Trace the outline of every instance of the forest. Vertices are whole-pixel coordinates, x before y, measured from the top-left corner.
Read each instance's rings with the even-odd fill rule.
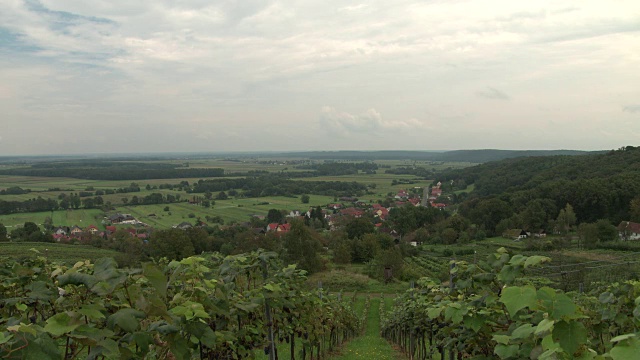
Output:
[[[604,153],[578,156],[525,157],[492,162],[459,170],[448,171],[437,176],[437,181],[443,182],[443,188],[453,190],[475,185],[472,193],[457,197],[460,213],[475,223],[484,225],[491,234],[496,233],[496,227],[501,220],[508,219],[514,214],[530,214],[529,218],[538,217],[527,226],[526,221],[520,221],[520,225],[532,230],[536,227],[545,228],[549,227],[549,220],[555,219],[560,210],[570,204],[575,214],[577,223],[590,222],[605,219],[614,224],[632,217],[631,203],[640,193],[640,148],[629,146]]]

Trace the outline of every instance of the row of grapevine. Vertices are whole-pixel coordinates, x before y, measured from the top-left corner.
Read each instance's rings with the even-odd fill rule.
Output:
[[[447,266],[445,261],[443,260],[425,256],[413,256],[405,259],[405,264],[413,268],[415,272],[425,276],[434,278],[438,278],[447,272]]]
[[[342,299],[303,290],[304,272],[292,266],[282,267],[274,253],[257,252],[249,254],[225,257],[217,255],[186,258],[180,261],[147,263],[140,269],[119,269],[113,259],[100,259],[94,263],[80,262],[71,267],[48,262],[46,258],[39,256],[19,261],[4,262],[0,268],[0,359],[68,359],[72,358],[103,359],[232,359],[253,358],[258,351],[268,353],[270,359],[278,359],[275,342],[289,342],[291,359],[319,359],[327,350],[360,333],[361,321],[351,310],[352,299]]]
[[[523,276],[525,270],[551,260],[541,256],[512,256],[503,248],[486,260],[473,264],[453,261],[450,272],[451,281],[444,284],[425,278],[418,281],[418,287],[409,290],[398,299],[393,310],[383,315],[382,335],[399,346],[414,359],[492,359],[497,358],[504,359],[634,359],[640,351],[640,281],[611,284],[599,294],[567,293],[547,287],[535,288]]]

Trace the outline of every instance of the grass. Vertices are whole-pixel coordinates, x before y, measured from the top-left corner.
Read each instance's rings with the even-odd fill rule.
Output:
[[[249,221],[252,215],[266,216],[270,209],[287,210],[299,210],[304,213],[311,207],[322,206],[333,201],[333,197],[311,195],[309,204],[302,204],[298,197],[280,197],[248,198],[221,200],[216,200],[212,207],[208,208],[183,202],[170,204],[127,206],[119,206],[115,208],[117,212],[132,214],[137,219],[154,227],[167,228],[185,221],[192,223],[199,217],[206,222],[206,216],[220,216],[227,223],[234,221],[239,222]],[[171,211],[163,211],[167,205]],[[194,214],[193,218],[189,218],[189,214]],[[157,216],[148,216],[153,214]]]
[[[226,223],[233,222],[242,222],[249,221],[252,215],[261,215],[266,216],[269,210],[274,208],[280,210],[299,210],[304,213],[312,206],[322,206],[332,202],[334,197],[311,195],[309,204],[302,204],[299,197],[273,197],[218,200],[211,208],[207,208],[185,202],[167,204],[130,206],[116,205],[114,212],[131,214],[139,220],[154,227],[167,228],[185,221],[192,223],[199,217],[206,222],[206,216],[220,216]],[[27,221],[31,221],[41,225],[47,216],[51,216],[54,224],[71,226],[76,225],[83,227],[93,224],[103,229],[101,222],[105,215],[100,209],[77,209],[75,210],[58,210],[53,212],[21,213],[5,215],[0,215],[0,222],[9,228],[23,224]],[[130,197],[134,194],[118,194],[117,195]],[[167,205],[171,211],[163,211]],[[189,218],[189,214],[194,214],[193,218]],[[143,192],[135,194],[140,197]]]
[[[89,246],[79,245],[69,245],[53,243],[38,243],[22,242],[20,243],[0,243],[0,259],[4,257],[11,258],[18,258],[26,256],[36,256],[38,255],[47,257],[49,260],[69,264],[73,264],[79,261],[91,260],[92,262],[100,258],[108,257],[117,258],[123,255],[113,250],[100,249]]]
[[[372,298],[370,304],[369,311],[367,318],[365,334],[349,342],[344,348],[339,356],[332,357],[333,360],[348,360],[365,359],[369,360],[374,359],[378,360],[389,359],[405,359],[407,358],[398,352],[384,339],[380,335],[380,315],[379,311],[380,301],[387,301],[382,298]]]
[[[369,185],[376,185],[372,190],[373,194],[362,195],[359,199],[366,202],[370,200],[376,202],[385,198],[388,193],[396,193],[400,190],[408,190],[415,187],[419,187],[422,188],[430,185],[433,181],[418,178],[412,175],[404,175],[384,174],[379,170],[377,174],[365,174],[342,176],[323,176],[299,179],[302,181],[332,181],[357,182]],[[409,180],[415,182],[412,184],[402,184],[392,185],[392,180]]]
[[[453,193],[457,194],[466,193],[471,193],[475,188],[475,184],[470,184],[472,185],[468,185],[465,189],[456,191]]]
[[[307,283],[309,287],[317,287],[318,283],[322,283],[322,287],[327,290],[333,292],[339,292],[341,291],[349,293],[355,292],[360,293],[378,294],[382,293],[387,294],[394,294],[403,292],[409,287],[408,283],[399,281],[386,284],[356,271],[354,272],[353,268],[346,267],[343,269],[336,269],[313,274],[308,278]],[[355,268],[364,269],[361,266]]]
[[[42,227],[43,224],[46,217],[52,217],[53,223],[55,226],[62,225],[70,226],[77,225],[81,227],[85,227],[92,224],[97,226],[99,228],[103,228],[101,222],[104,216],[102,211],[97,209],[78,209],[74,210],[60,210],[52,212],[20,213],[5,215],[0,215],[0,223],[4,224],[10,232],[14,226],[22,225],[28,221],[34,222]]]
[[[366,299],[364,296],[356,296],[356,299],[353,304],[353,310],[355,314],[356,314],[358,318],[362,318],[364,314]]]
[[[248,221],[253,214],[265,215],[270,208],[305,211],[311,206],[320,206],[334,202],[334,198],[329,196],[311,195],[309,204],[301,204],[299,197],[282,197],[217,200],[213,208],[206,208],[185,204],[170,204],[171,214],[162,211],[166,205],[125,206],[123,200],[126,196],[130,201],[133,196],[141,198],[155,192],[165,194],[180,195],[183,200],[193,196],[184,192],[165,189],[145,190],[146,185],[177,184],[182,181],[197,182],[199,178],[136,180],[91,180],[56,177],[36,177],[5,175],[0,175],[0,189],[16,186],[33,191],[26,194],[0,196],[0,201],[24,201],[40,196],[46,199],[57,199],[60,193],[81,192],[91,187],[95,190],[115,189],[127,187],[134,181],[140,186],[141,191],[134,193],[102,195],[103,200],[112,204],[118,212],[131,213],[141,221],[160,228],[166,228],[184,221],[190,221],[188,215],[192,213],[204,221],[206,216],[219,216],[227,223],[232,221],[239,222]],[[328,176],[299,179],[299,181],[332,181],[359,182],[373,186],[372,193],[361,197],[364,202],[376,202],[385,198],[388,193],[395,193],[401,189],[408,190],[414,187],[426,187],[432,182],[409,175],[384,174],[385,168],[380,168],[376,174],[365,174],[345,176]],[[285,159],[270,159],[267,157],[243,159],[236,161],[231,161],[220,158],[187,160],[191,168],[223,168],[228,173],[258,170],[273,172],[288,171],[297,171],[293,165],[284,163]],[[98,210],[76,210],[72,212],[57,211],[53,213],[54,224],[71,226],[76,224],[81,226],[93,223],[100,227],[101,216]],[[452,167],[465,167],[471,164],[421,161],[381,160],[378,164],[392,168],[402,166],[423,166],[429,168],[442,169]],[[46,216],[51,216],[51,213],[31,213],[0,216],[0,222],[7,226],[14,226],[30,221],[42,224]],[[174,163],[181,166],[186,160],[151,160],[147,162]],[[411,180],[413,184],[391,185],[393,180]],[[62,190],[47,191],[52,188],[58,188]],[[149,217],[150,213],[158,216]]]

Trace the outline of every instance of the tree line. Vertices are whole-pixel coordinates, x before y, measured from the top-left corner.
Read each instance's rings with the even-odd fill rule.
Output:
[[[356,182],[326,181],[297,181],[289,179],[287,175],[273,174],[256,177],[252,177],[229,179],[214,179],[200,180],[192,185],[191,189],[187,190],[188,193],[197,193],[229,191],[237,188],[240,196],[247,197],[288,196],[292,196],[304,194],[309,194],[333,196],[360,196],[366,193],[367,189],[366,185]]]
[[[90,168],[86,169],[78,168],[32,168],[21,168],[1,170],[0,175],[34,176],[35,177],[66,177],[90,180],[137,180],[160,179],[187,178],[212,177],[222,177],[226,175],[223,168],[177,168],[155,169],[123,167],[99,168]]]

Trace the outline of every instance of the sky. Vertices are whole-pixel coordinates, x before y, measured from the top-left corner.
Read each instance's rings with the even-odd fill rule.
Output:
[[[425,0],[367,1],[329,0],[318,1],[224,0],[1,0],[0,5],[0,155],[158,152],[356,150],[553,149],[599,150],[640,144],[640,1],[601,1]]]

